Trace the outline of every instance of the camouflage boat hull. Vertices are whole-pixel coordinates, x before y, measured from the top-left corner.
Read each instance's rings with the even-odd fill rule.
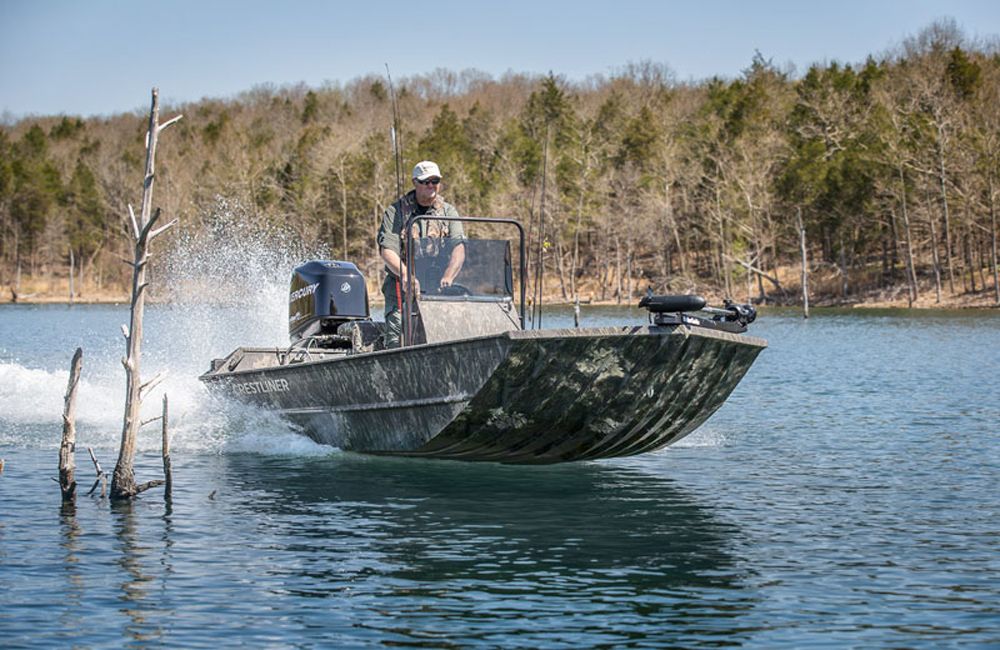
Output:
[[[762,339],[700,328],[648,326],[506,332],[494,335],[362,354],[334,356],[282,365],[282,349],[238,349],[200,378],[218,392],[280,413],[317,441],[357,452],[514,463],[548,463],[626,456],[652,451],[685,437],[720,407],[767,344]]]

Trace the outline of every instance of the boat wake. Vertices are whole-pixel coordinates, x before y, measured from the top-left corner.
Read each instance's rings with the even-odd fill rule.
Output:
[[[210,395],[193,374],[177,374],[169,377],[144,401],[142,416],[145,421],[158,417],[161,413],[163,393],[169,395],[169,424],[172,452],[177,453],[258,453],[268,455],[326,455],[333,449],[313,442],[275,414],[247,405],[218,399]],[[59,446],[62,427],[61,417],[69,371],[54,371],[26,367],[16,363],[2,362],[0,366],[0,403],[5,404],[0,417],[0,447],[55,449]],[[116,450],[120,442],[124,401],[124,372],[119,369],[118,375],[102,374],[98,376],[85,365],[78,392],[76,418],[78,451],[90,447],[103,450]],[[141,429],[137,446],[138,453],[160,453],[160,422],[153,422]]]
[[[273,228],[253,226],[253,220],[239,207],[220,199],[210,218],[212,226],[196,238],[180,231],[153,282],[155,301],[147,305],[142,363],[144,382],[163,371],[167,377],[144,399],[142,416],[145,421],[160,416],[163,394],[168,395],[172,452],[177,453],[247,453],[313,455],[329,454],[333,448],[315,443],[273,413],[212,397],[198,379],[212,357],[222,356],[239,344],[274,346],[287,342],[287,287],[289,270],[302,259],[319,253],[305,250]],[[40,355],[38,342],[27,332],[12,332],[12,337],[24,336],[23,340],[6,342],[0,362],[0,446],[57,449],[60,442],[64,396],[67,388],[69,362],[83,330],[90,342],[84,344],[83,370],[76,403],[77,448],[114,449],[120,444],[125,394],[125,374],[120,362],[125,346],[117,325],[128,321],[127,309],[75,307],[52,317],[73,319],[72,327],[57,327],[55,335],[45,341],[46,355]],[[141,428],[137,448],[140,453],[160,453],[160,427],[157,421]]]

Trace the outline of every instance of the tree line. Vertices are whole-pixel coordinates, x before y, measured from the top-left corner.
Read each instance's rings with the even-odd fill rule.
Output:
[[[1000,170],[1000,49],[995,41],[972,41],[950,20],[943,20],[860,64],[816,63],[798,75],[757,54],[738,78],[679,82],[664,64],[631,63],[613,74],[574,82],[561,77],[440,70],[399,80],[393,90],[382,77],[370,76],[317,88],[260,86],[227,100],[208,99],[163,109],[186,115],[159,152],[157,178],[164,215],[181,223],[166,239],[219,228],[213,209],[221,198],[241,206],[246,218],[263,228],[286,230],[310,249],[325,247],[332,257],[355,261],[374,284],[382,271],[373,239],[383,211],[396,194],[390,90],[396,92],[405,183],[417,160],[435,159],[446,177],[443,193],[464,215],[518,217],[529,230],[529,248],[544,264],[546,294],[553,298],[631,301],[651,286],[658,292],[697,292],[791,303],[804,236],[810,265],[828,299],[848,302],[878,296],[915,301],[965,293],[1000,296],[997,284],[997,198]],[[134,179],[142,173],[145,119],[138,113],[84,119],[71,116],[29,117],[0,127],[0,282],[15,289],[24,277],[66,280],[71,268],[78,287],[108,289],[128,284],[127,204],[136,202]]]

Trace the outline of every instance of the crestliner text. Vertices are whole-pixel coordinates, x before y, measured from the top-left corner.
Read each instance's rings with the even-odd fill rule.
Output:
[[[253,394],[279,392],[288,392],[290,389],[288,380],[284,379],[275,379],[273,380],[265,380],[237,383],[233,383],[232,387],[235,393],[240,394]]]

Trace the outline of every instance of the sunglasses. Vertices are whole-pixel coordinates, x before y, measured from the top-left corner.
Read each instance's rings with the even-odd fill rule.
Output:
[[[442,178],[429,178],[422,180],[417,180],[417,183],[424,185],[437,185],[441,183]]]

